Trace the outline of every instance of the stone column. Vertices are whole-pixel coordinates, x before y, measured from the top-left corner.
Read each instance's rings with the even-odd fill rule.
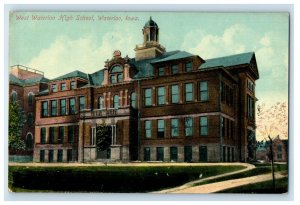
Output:
[[[183,162],[184,160],[184,147],[182,146],[178,146],[178,162]]]
[[[107,103],[107,107],[105,108],[111,108],[111,92],[108,92],[108,95],[107,100],[108,98]]]
[[[125,107],[130,106],[128,102],[131,102],[129,101],[128,100],[129,96],[128,95],[128,89],[126,89],[125,92],[124,101],[124,105]]]
[[[195,162],[199,162],[199,146],[192,146],[192,161]]]
[[[84,126],[83,121],[80,121],[79,124],[79,130],[78,145],[78,162],[82,163],[84,159],[84,152],[83,154],[84,148],[83,139],[84,137],[83,132]]]
[[[123,95],[123,91],[122,89],[119,93],[119,97],[120,95],[119,100],[119,105],[120,103],[119,107],[123,107],[124,105]]]
[[[102,98],[103,109],[107,107],[107,103],[106,94],[104,91]]]

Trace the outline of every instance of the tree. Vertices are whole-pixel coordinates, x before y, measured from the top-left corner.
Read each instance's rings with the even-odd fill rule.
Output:
[[[251,131],[248,136],[247,151],[248,149],[248,161],[255,161],[256,158],[255,155],[258,145],[258,142],[257,144],[255,133]]]
[[[257,110],[257,117],[256,121],[257,125],[257,130],[258,134],[262,137],[267,138],[269,139],[270,149],[270,153],[267,154],[270,156],[268,156],[271,160],[272,170],[273,186],[274,192],[275,190],[275,178],[274,169],[273,146],[273,140],[276,136],[280,135],[283,137],[287,138],[288,136],[288,107],[286,102],[278,102],[275,104],[270,106],[266,106],[266,104],[258,105]]]
[[[272,138],[276,137],[278,135],[282,137],[280,138],[287,138],[288,136],[288,106],[286,102],[277,102],[276,104],[270,105],[262,104],[257,106],[257,113],[256,122],[257,130],[256,128],[257,134],[258,136],[263,139],[267,138],[270,136]]]
[[[110,147],[111,143],[111,130],[109,126],[108,126],[104,123],[103,123],[98,126],[97,125],[96,132],[96,146],[98,151],[104,151],[108,149]]]
[[[20,105],[16,102],[12,102],[9,106],[9,150],[24,150],[26,146],[24,141],[21,136],[22,136],[22,129],[26,121],[26,118],[24,113]]]

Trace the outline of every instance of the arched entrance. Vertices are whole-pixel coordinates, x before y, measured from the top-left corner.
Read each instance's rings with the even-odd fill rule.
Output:
[[[111,153],[110,148],[112,140],[112,126],[102,124],[99,126],[97,126],[96,131],[96,159],[100,159],[98,160],[105,159],[110,159],[110,155]]]

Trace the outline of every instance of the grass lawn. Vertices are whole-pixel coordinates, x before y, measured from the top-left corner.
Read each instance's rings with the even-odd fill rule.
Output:
[[[229,180],[233,179],[237,179],[242,178],[249,177],[262,174],[271,173],[271,166],[270,164],[266,164],[262,165],[258,164],[260,165],[254,165],[257,167],[253,169],[245,172],[240,173],[222,177],[205,181],[193,184],[193,186],[195,186],[207,184],[212,183]],[[285,164],[275,164],[274,167],[275,167],[275,171],[286,171],[287,169],[287,165]]]
[[[267,194],[271,194],[275,193],[277,194],[282,193],[286,193],[288,190],[288,178],[286,177],[283,178],[275,180],[275,192],[273,189],[272,180],[258,183],[254,184],[247,185],[224,190],[217,193],[248,193]]]
[[[187,182],[198,179],[201,173],[203,178],[244,169],[246,167],[240,165],[224,166],[190,166],[151,166],[147,167],[129,166],[120,167],[110,166],[97,166],[61,167],[37,167],[15,166],[9,166],[9,187],[12,191],[19,192],[30,192],[34,191],[43,192],[102,192],[127,193],[141,192],[141,193],[169,188],[181,185]]]

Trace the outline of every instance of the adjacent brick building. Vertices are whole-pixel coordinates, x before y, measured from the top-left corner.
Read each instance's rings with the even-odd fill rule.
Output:
[[[26,152],[29,153],[33,151],[33,147],[35,132],[35,97],[40,91],[45,90],[48,86],[48,79],[44,77],[44,73],[40,71],[23,66],[19,65],[11,66],[9,78],[9,103],[13,102],[17,102],[23,108],[26,119],[26,122],[23,128],[22,133],[22,137],[26,144]]]
[[[254,154],[247,150],[248,136],[255,134],[255,82],[259,77],[255,56],[253,52],[211,59],[203,59],[199,56],[183,51],[167,51],[159,42],[159,26],[150,18],[142,30],[144,39],[143,44],[135,46],[135,58],[123,57],[120,51],[115,51],[111,60],[106,61],[103,69],[91,74],[75,71],[48,81],[48,88],[39,92],[36,97],[34,162],[66,162],[71,161],[86,162],[102,160],[107,158],[113,161],[163,161],[194,162],[245,161]],[[111,128],[111,145],[108,151],[97,151],[96,142],[96,129],[104,123]]]

